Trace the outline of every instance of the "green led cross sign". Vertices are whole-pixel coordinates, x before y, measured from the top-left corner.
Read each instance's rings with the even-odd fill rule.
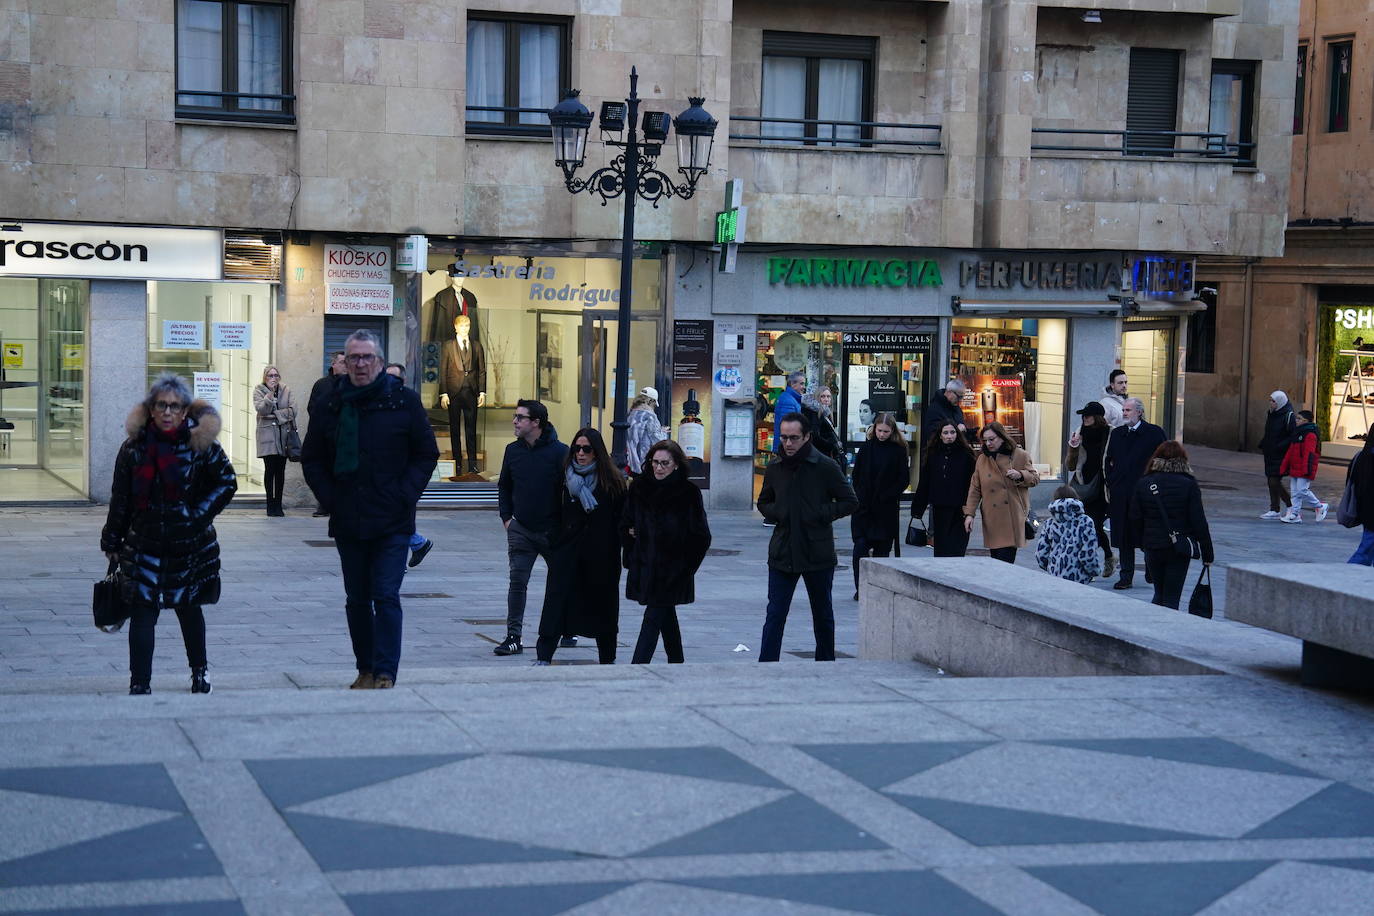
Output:
[[[715,243],[718,245],[733,244],[737,242],[738,234],[739,208],[718,212],[716,219],[716,234]]]

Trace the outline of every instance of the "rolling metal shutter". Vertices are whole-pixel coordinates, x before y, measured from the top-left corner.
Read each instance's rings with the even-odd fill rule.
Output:
[[[1174,49],[1130,48],[1127,119],[1127,153],[1139,155],[1166,155],[1175,147],[1175,138],[1157,133],[1177,130],[1177,112],[1179,85],[1180,51]]]
[[[324,349],[322,374],[328,373],[332,353],[343,350],[346,339],[356,330],[368,330],[377,335],[382,342],[382,351],[384,355],[387,351],[387,328],[388,322],[387,318],[344,316],[326,316],[324,320]]]

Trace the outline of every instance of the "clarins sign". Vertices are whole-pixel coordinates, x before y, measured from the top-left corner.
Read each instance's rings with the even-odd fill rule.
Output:
[[[16,230],[0,230],[0,276],[129,279],[218,280],[222,277],[223,241],[221,230],[153,228],[149,227],[27,223]]]

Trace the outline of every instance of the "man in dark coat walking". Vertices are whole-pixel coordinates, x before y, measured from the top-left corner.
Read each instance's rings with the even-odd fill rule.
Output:
[[[303,472],[322,509],[330,514],[329,531],[341,559],[349,627],[358,673],[352,689],[384,689],[394,686],[401,652],[402,614],[399,593],[411,537],[415,532],[415,507],[438,461],[437,443],[418,395],[385,371],[379,338],[369,331],[355,331],[345,342],[346,377],[317,406],[302,449]]]
[[[498,508],[507,536],[509,571],[507,637],[493,651],[498,657],[523,653],[521,640],[529,580],[536,558],[543,557],[547,566],[550,561],[551,538],[560,520],[559,496],[568,446],[558,441],[556,430],[549,421],[547,407],[539,401],[521,399],[512,415],[515,440],[506,447],[498,483]],[[577,645],[574,640],[563,645]]]
[[[1108,515],[1110,520],[1112,545],[1119,550],[1119,578],[1112,588],[1122,590],[1132,588],[1135,568],[1135,547],[1131,533],[1130,502],[1137,483],[1144,474],[1155,449],[1167,439],[1163,429],[1142,419],[1143,403],[1139,399],[1130,398],[1123,401],[1123,423],[1111,430],[1104,452],[1103,463],[1108,495]]]
[[[958,378],[952,378],[946,384],[930,401],[922,422],[922,447],[946,424],[953,424],[960,433],[973,442],[976,434],[968,429],[963,411],[959,405],[966,390],[962,381]]]
[[[836,462],[820,454],[811,444],[808,422],[802,414],[795,412],[782,417],[777,430],[783,456],[767,467],[757,505],[765,520],[774,524],[768,554],[768,603],[759,656],[759,662],[778,662],[786,620],[798,579],[804,579],[811,607],[816,644],[815,661],[834,661],[833,577],[837,560],[831,523],[852,513],[858,506],[858,499]]]

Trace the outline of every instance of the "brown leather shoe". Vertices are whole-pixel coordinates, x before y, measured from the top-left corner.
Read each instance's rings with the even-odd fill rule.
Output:
[[[350,685],[349,689],[374,689],[375,685],[374,676],[369,672],[360,672],[354,682]]]
[[[394,687],[395,682],[394,677],[386,674],[379,674],[374,677],[373,689],[390,689]]]

